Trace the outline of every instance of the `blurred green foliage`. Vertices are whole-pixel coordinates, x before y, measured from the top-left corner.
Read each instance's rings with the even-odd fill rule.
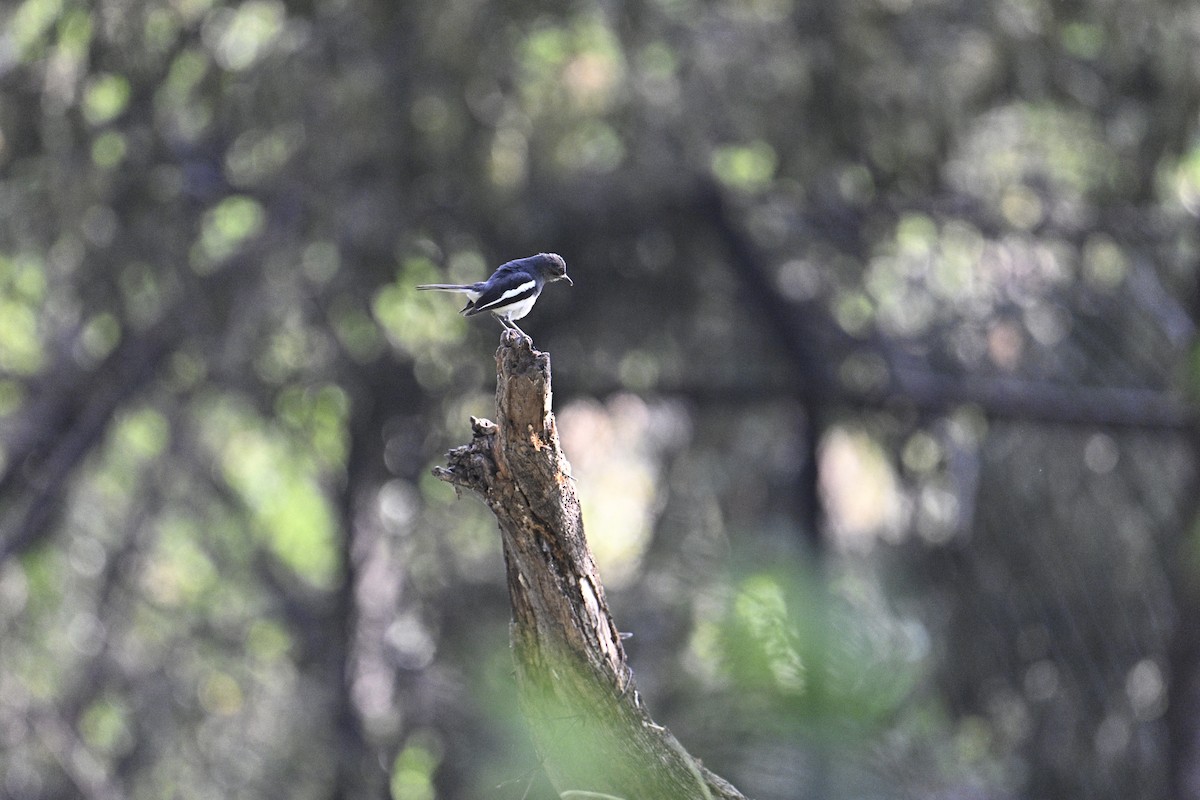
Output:
[[[554,797],[518,720],[505,641],[508,617],[499,540],[485,505],[458,501],[428,470],[468,436],[465,418],[492,416],[494,321],[458,316],[457,298],[414,290],[418,283],[480,281],[502,261],[550,249],[565,255],[576,286],[549,289],[524,325],[553,357],[558,418],[616,615],[646,704],[703,761],[754,797],[1177,797],[1200,715],[1181,687],[1198,671],[1196,565],[1196,265],[1200,252],[1200,26],[1188,4],[1024,1],[648,2],[549,8],[532,4],[268,0],[19,0],[0,13],[0,797]]]

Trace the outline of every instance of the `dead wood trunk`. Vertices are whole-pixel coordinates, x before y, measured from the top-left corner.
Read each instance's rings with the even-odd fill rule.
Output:
[[[737,790],[689,755],[669,731],[652,720],[642,705],[583,530],[581,512],[569,464],[562,453],[551,407],[550,357],[532,348],[531,340],[515,332],[504,332],[496,357],[498,372],[496,422],[472,419],[473,440],[448,454],[448,465],[433,470],[438,478],[480,494],[497,518],[502,538],[513,617],[510,632],[520,704],[551,783],[563,798],[620,798],[624,800],[703,800],[743,798]]]

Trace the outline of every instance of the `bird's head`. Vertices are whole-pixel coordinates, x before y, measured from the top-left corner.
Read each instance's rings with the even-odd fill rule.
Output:
[[[573,286],[573,281],[567,274],[565,261],[560,255],[553,253],[541,253],[538,256],[545,278],[549,282],[560,280],[566,280],[568,284]]]

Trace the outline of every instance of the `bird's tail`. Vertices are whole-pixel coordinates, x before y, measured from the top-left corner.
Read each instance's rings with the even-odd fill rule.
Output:
[[[428,290],[463,293],[474,291],[476,287],[472,284],[468,285],[442,284],[428,284],[415,286],[417,290]]]

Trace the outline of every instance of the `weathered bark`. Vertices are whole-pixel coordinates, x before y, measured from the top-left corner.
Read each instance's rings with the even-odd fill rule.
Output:
[[[496,356],[498,373],[496,422],[472,419],[473,440],[449,452],[447,466],[433,470],[438,478],[478,493],[496,515],[501,532],[513,618],[510,631],[520,704],[551,783],[564,798],[620,798],[627,800],[742,798],[742,794],[691,757],[668,730],[654,722],[643,707],[584,534],[581,511],[569,465],[561,449],[551,406],[550,357],[534,349],[529,338],[506,330]]]

